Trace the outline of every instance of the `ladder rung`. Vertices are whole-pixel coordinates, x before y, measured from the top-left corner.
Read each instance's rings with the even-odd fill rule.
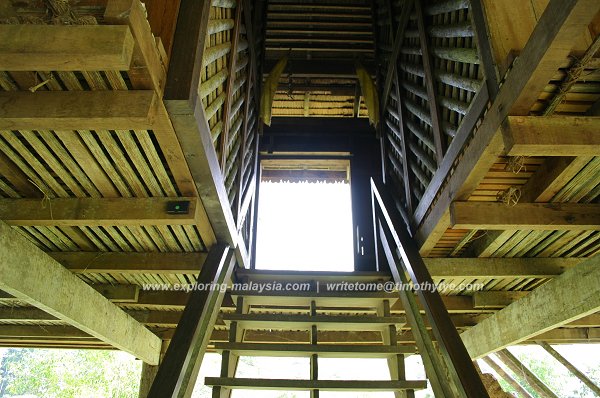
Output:
[[[389,300],[391,305],[399,299],[398,293],[374,292],[346,292],[330,291],[317,293],[313,291],[299,291],[295,292],[281,291],[260,292],[256,291],[231,291],[231,294],[234,299],[238,296],[243,296],[246,305],[272,305],[274,304],[286,306],[310,306],[311,301],[315,301],[318,307],[375,307],[382,304],[383,300]]]
[[[328,358],[387,358],[399,354],[414,354],[417,347],[408,345],[402,346],[372,345],[349,345],[327,344],[279,344],[257,343],[215,343],[215,349],[219,351],[229,351],[238,355],[249,356],[290,357],[309,357],[313,354],[317,354],[321,357]]]
[[[388,326],[393,325],[404,325],[407,319],[403,316],[378,317],[376,316],[360,316],[304,315],[270,314],[245,314],[229,313],[223,315],[223,320],[227,323],[231,321],[238,321],[238,326],[242,329],[261,329],[265,328],[279,330],[308,330],[315,324],[319,330],[342,330],[346,331],[351,330],[369,331],[370,330],[379,331]]]
[[[427,387],[427,381],[415,381],[411,380],[403,381],[394,381],[384,380],[380,381],[366,380],[305,380],[283,379],[260,379],[238,378],[205,377],[205,385],[212,386],[219,386],[237,389],[276,390],[302,390],[306,391],[316,389],[324,391],[394,391],[423,389]]]

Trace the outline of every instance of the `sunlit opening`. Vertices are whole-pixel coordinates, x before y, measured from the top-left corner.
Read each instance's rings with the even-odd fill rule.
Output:
[[[319,183],[261,182],[258,217],[256,269],[312,271],[353,271],[353,249],[350,184],[346,183]]]

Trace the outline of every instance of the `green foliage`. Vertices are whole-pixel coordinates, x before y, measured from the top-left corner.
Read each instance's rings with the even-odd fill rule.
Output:
[[[54,398],[137,398],[141,363],[126,355],[115,351],[93,350],[58,350],[36,349],[8,349],[0,360],[0,398],[24,395],[35,397]]]

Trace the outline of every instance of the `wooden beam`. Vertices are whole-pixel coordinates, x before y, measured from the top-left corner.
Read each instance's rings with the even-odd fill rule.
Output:
[[[129,70],[132,59],[134,44],[134,39],[128,26],[89,25],[81,26],[39,25],[26,24],[22,25],[0,25],[0,70],[17,71],[36,71],[41,70],[70,71]]]
[[[195,198],[54,198],[43,202],[36,199],[0,199],[0,219],[13,226],[107,226],[162,225],[195,225],[196,212],[200,202]],[[185,202],[189,204],[189,212],[182,214],[168,214],[167,209],[169,203]]]
[[[489,356],[481,359],[484,363],[494,370],[494,372],[500,376],[503,380],[519,393],[521,398],[533,398],[521,385],[518,381],[513,378],[500,366]]]
[[[564,203],[519,203],[514,206],[508,206],[502,203],[490,202],[454,202],[451,206],[451,226],[458,229],[516,230],[600,230],[600,205],[596,204]]]
[[[0,221],[0,288],[19,299],[39,308],[52,315],[113,346],[130,353],[150,364],[157,364],[161,347],[160,339],[84,282],[4,223]]]
[[[479,358],[509,345],[513,345],[555,328],[596,312],[600,310],[600,255],[586,260],[560,276],[536,289],[528,295],[505,308],[497,312],[474,327],[461,334],[462,339],[469,353],[472,358]]]
[[[548,343],[542,342],[537,343],[547,352],[572,373],[575,376],[589,388],[595,395],[600,396],[600,387],[591,380],[582,372],[578,369],[565,358],[551,346]]]
[[[0,92],[0,130],[91,130],[104,129],[113,130],[117,129],[126,130],[148,130],[153,128],[158,98],[153,91],[129,91],[82,91],[78,92],[40,91],[34,93],[28,92]]]
[[[561,64],[568,56],[573,44],[572,38],[584,32],[599,6],[594,0],[550,0],[519,59],[509,73],[496,98],[469,144],[463,152],[459,152],[435,173],[440,175],[439,188],[430,194],[427,201],[422,202],[415,213],[416,225],[420,225],[415,236],[421,247],[421,253],[426,255],[435,245],[438,239],[450,225],[449,208],[451,202],[455,200],[466,200],[477,187],[504,149],[500,126],[508,115],[528,115],[531,107]],[[460,155],[460,161],[455,165],[454,160]],[[435,198],[439,199],[434,203]]]
[[[200,101],[192,110],[188,101],[166,101],[166,105],[179,141],[182,148],[199,195],[217,240],[221,242],[226,242],[235,247],[237,242],[238,235],[225,186],[224,180],[212,140],[209,126]]]
[[[147,274],[198,274],[200,269],[206,258],[207,253],[132,253],[110,252],[53,252],[48,254],[72,272],[84,274],[89,273]]]
[[[193,291],[160,367],[147,398],[182,397],[190,398],[194,388],[203,356],[210,339],[210,333],[215,323],[224,295],[219,289],[209,290],[200,289]],[[200,272],[197,283],[212,283],[219,284],[228,283],[235,264],[232,251],[227,245],[217,244],[210,251],[204,267]]]
[[[530,292],[524,291],[478,291],[473,294],[473,307],[478,309],[491,308],[503,308],[526,296]]]
[[[506,152],[507,156],[600,156],[600,117],[575,117],[557,116],[539,117],[509,116],[503,125],[503,132]]]

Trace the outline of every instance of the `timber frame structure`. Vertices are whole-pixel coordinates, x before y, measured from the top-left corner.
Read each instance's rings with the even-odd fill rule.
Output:
[[[222,377],[205,379],[216,397],[228,398],[233,388],[308,390],[313,398],[328,390],[394,391],[397,397],[412,397],[426,382],[405,379],[405,356],[422,355],[429,383],[438,397],[495,397],[489,381],[471,361],[481,358],[524,397],[530,396],[524,385],[544,397],[557,396],[530,371],[517,381],[510,373],[522,367],[506,346],[537,343],[597,394],[600,388],[550,346],[558,343],[600,343],[600,1],[591,0],[184,0],[4,0],[0,2],[0,347],[116,348],[144,361],[140,397],[190,397],[204,352],[211,350],[223,353]],[[341,181],[351,183],[356,271],[351,273],[269,272],[255,269],[259,181],[306,180]],[[310,381],[235,379],[238,355],[279,355],[310,356]],[[387,357],[392,380],[367,382],[319,380],[318,356]],[[310,283],[309,293],[263,295],[232,290],[174,291],[172,285],[289,281]],[[444,283],[438,291],[338,293],[318,291],[322,281],[425,283]],[[271,126],[264,125],[260,115],[264,79],[283,56],[289,61],[273,97]],[[379,104],[378,125],[371,126],[355,67],[364,66],[375,83]],[[464,288],[479,283],[478,291]]]

